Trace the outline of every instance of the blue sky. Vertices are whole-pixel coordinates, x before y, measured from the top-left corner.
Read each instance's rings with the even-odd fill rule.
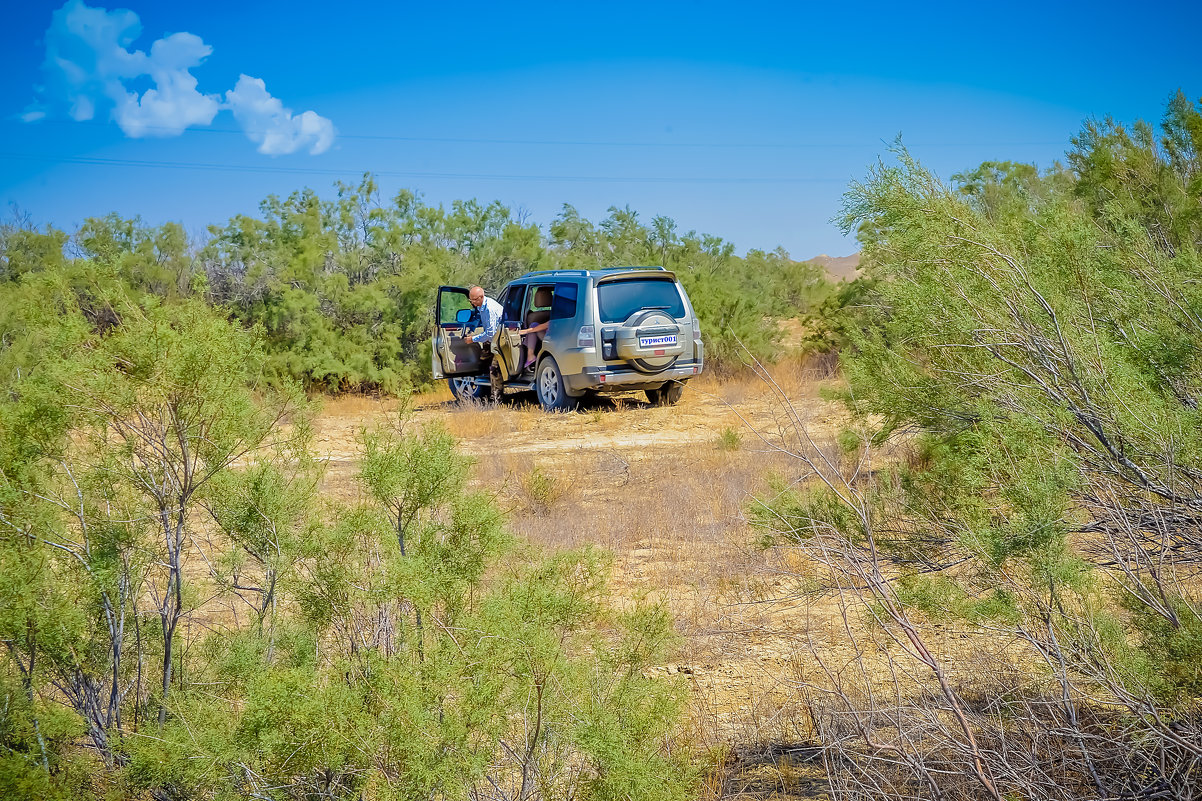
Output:
[[[0,204],[17,206],[36,222],[73,230],[84,218],[114,212],[155,223],[175,219],[196,233],[237,213],[254,213],[263,197],[309,187],[331,197],[335,180],[354,181],[366,170],[376,172],[386,196],[411,187],[433,204],[468,198],[501,201],[545,226],[567,202],[595,221],[612,205],[673,217],[680,228],[722,235],[743,250],[783,246],[796,257],[853,252],[856,245],[831,223],[849,180],[861,177],[899,132],[914,154],[943,177],[986,160],[1028,161],[1044,167],[1061,158],[1087,116],[1158,120],[1167,99],[1179,86],[1194,101],[1202,96],[1202,3],[1031,3],[1027,4],[759,3],[376,3],[246,2],[89,4],[33,1],[6,10],[0,42]]]

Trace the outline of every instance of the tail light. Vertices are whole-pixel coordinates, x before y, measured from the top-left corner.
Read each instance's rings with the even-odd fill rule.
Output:
[[[581,348],[590,347],[595,347],[595,330],[593,325],[585,325],[580,327],[578,335],[577,346]]]
[[[602,358],[606,360],[617,360],[616,337],[617,333],[616,329],[603,327],[601,330],[601,348]]]
[[[700,327],[698,318],[694,315],[692,319],[692,332],[694,340],[700,340],[701,336]]]

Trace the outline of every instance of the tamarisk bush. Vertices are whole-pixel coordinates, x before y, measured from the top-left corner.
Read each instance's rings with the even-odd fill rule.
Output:
[[[898,147],[896,166],[881,165],[847,194],[845,226],[859,228],[873,280],[845,321],[846,401],[856,420],[838,449],[817,446],[795,409],[779,445],[798,455],[815,479],[807,488],[764,499],[756,512],[771,541],[804,548],[826,567],[827,587],[844,600],[848,636],[858,656],[845,670],[815,649],[822,670],[807,685],[815,724],[830,750],[831,782],[842,798],[1197,798],[1202,791],[1202,446],[1202,230],[1199,225],[1202,113],[1179,97],[1170,104],[1161,142],[1142,124],[1133,135],[1112,122],[1088,125],[1071,157],[1075,173],[1054,169],[1042,175],[1026,165],[988,164],[945,185]],[[973,627],[993,648],[951,655],[936,645],[940,625]],[[866,632],[851,613],[858,605],[874,624]],[[882,653],[885,668],[875,675],[868,665]]]
[[[607,605],[608,558],[592,549],[545,555],[515,544],[490,496],[467,489],[469,463],[443,428],[417,426],[407,414],[362,434],[358,500],[341,504],[323,496],[323,466],[312,455],[306,400],[293,384],[266,380],[266,355],[257,336],[194,300],[168,304],[128,295],[119,284],[34,271],[0,285],[0,332],[10,345],[0,352],[0,785],[12,798],[90,798],[125,795],[162,799],[539,799],[686,798],[696,776],[672,739],[684,688],[645,676],[674,645],[670,621],[661,606],[643,604],[620,614]]]
[[[535,799],[685,798],[695,775],[668,738],[682,701],[679,689],[642,675],[673,644],[670,623],[662,608],[647,605],[614,617],[604,607],[607,560],[591,549],[543,557],[517,552],[488,496],[464,489],[467,464],[444,429],[416,426],[403,415],[395,424],[363,434],[362,504],[336,510],[334,525],[310,529],[292,568],[275,576],[276,609],[289,609],[273,627],[251,626],[209,638],[191,690],[174,702],[178,713],[160,736],[133,741],[129,774],[138,784],[196,798],[255,797]],[[288,520],[296,506],[276,505]],[[272,506],[254,504],[269,517]]]

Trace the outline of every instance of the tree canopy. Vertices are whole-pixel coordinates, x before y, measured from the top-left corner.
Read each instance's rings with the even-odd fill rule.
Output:
[[[613,207],[600,223],[589,222],[567,205],[544,231],[499,202],[455,201],[449,208],[429,205],[407,189],[386,202],[370,174],[356,185],[337,184],[335,197],[326,200],[310,189],[263,200],[258,216],[241,215],[209,229],[205,242],[191,242],[177,223],[152,226],[114,214],[90,218],[73,234],[12,224],[0,228],[0,280],[15,286],[29,273],[66,275],[77,292],[81,308],[93,315],[106,313],[89,307],[91,294],[121,293],[133,299],[154,298],[169,304],[195,298],[245,327],[262,330],[267,356],[264,368],[270,376],[293,378],[314,392],[377,391],[391,393],[428,384],[432,297],[437,286],[480,284],[494,294],[515,276],[538,269],[657,264],[678,272],[698,312],[714,369],[738,368],[745,348],[758,358],[771,360],[779,350],[777,319],[806,316],[829,291],[821,268],[794,261],[781,250],[734,255],[734,245],[720,237],[680,231],[671,219],[659,216],[646,223],[632,209]]]

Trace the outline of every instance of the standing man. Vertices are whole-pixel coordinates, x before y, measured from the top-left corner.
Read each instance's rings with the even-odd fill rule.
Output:
[[[474,285],[469,287],[468,298],[474,309],[474,318],[478,316],[481,332],[470,337],[467,341],[478,343],[482,346],[482,362],[488,366],[491,388],[491,398],[494,403],[498,402],[501,395],[502,381],[499,366],[496,362],[492,349],[492,341],[500,325],[503,309],[500,303],[486,296],[482,287]]]

